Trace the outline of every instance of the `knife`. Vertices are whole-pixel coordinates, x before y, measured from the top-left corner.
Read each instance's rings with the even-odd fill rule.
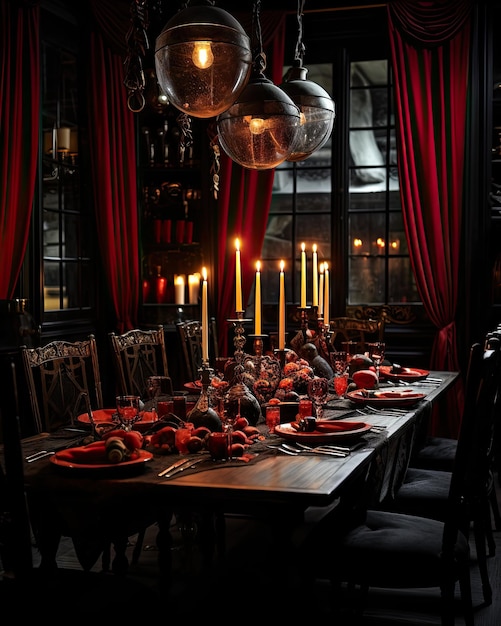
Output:
[[[185,470],[190,469],[196,466],[197,464],[207,460],[207,456],[203,458],[196,459],[190,461],[186,464],[179,465],[177,468],[175,468],[168,473],[163,475],[165,478],[169,477],[169,478],[182,472]]]
[[[173,470],[183,465],[192,461],[193,460],[185,458],[180,460],[179,460],[165,469],[161,471],[157,476],[161,477],[167,474]]]

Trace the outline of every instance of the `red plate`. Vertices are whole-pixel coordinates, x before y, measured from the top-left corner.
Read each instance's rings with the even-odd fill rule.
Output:
[[[201,393],[202,389],[202,385],[201,381],[193,381],[195,382],[190,382],[183,384],[184,388],[192,393]]]
[[[372,425],[364,423],[360,427],[360,422],[356,422],[355,427],[350,429],[348,420],[342,423],[347,429],[331,432],[321,432],[317,431],[309,432],[301,432],[294,429],[290,423],[282,424],[275,427],[275,433],[285,439],[307,444],[317,444],[337,442],[344,439],[350,439],[358,437],[372,429]],[[340,424],[341,422],[336,421],[331,423]]]
[[[356,390],[347,393],[346,397],[356,403],[361,404],[368,404],[376,406],[382,406],[386,407],[397,406],[409,406],[413,405],[426,397],[426,394],[417,392],[411,388],[403,389],[389,389],[372,391],[368,397],[366,391]]]
[[[158,416],[156,412],[143,411],[141,419],[134,423],[133,429],[141,432],[149,429],[158,420]],[[93,411],[93,416],[97,425],[110,425],[114,422],[113,417],[116,413],[116,409],[98,409]],[[90,425],[89,415],[86,413],[77,416],[77,421],[83,424]],[[119,424],[117,420],[117,428]]]
[[[139,455],[138,458],[115,464],[85,464],[72,462],[58,458],[58,454],[57,452],[52,456],[50,458],[50,462],[59,467],[66,469],[79,470],[83,470],[91,472],[103,472],[103,471],[115,473],[127,472],[136,467],[139,469],[146,462],[153,458],[153,454],[145,450],[138,450]]]
[[[426,379],[429,375],[429,371],[427,370],[415,368],[402,368],[402,371],[398,373],[392,372],[392,366],[380,366],[380,374],[381,376],[390,380],[403,380],[407,382],[413,382]]]

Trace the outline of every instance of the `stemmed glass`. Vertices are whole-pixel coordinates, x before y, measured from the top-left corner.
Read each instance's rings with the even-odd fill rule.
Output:
[[[328,384],[328,380],[324,378],[316,377],[308,382],[307,394],[314,404],[316,416],[317,420],[321,420],[323,416],[323,406],[327,398],[329,389]]]
[[[379,372],[381,363],[384,359],[385,353],[385,342],[372,342],[367,344],[369,353],[369,358],[371,358],[375,366],[376,370],[376,374],[379,381]]]
[[[330,352],[330,358],[334,373],[333,384],[335,393],[339,397],[343,397],[346,392],[348,385],[348,362],[349,364],[348,353],[345,351]]]
[[[118,420],[120,422],[121,428],[127,431],[132,430],[133,424],[140,419],[139,411],[140,407],[140,397],[133,395],[116,396],[116,404]]]

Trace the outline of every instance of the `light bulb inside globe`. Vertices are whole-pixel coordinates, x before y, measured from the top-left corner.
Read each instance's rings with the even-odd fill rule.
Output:
[[[214,58],[211,47],[211,43],[208,41],[197,41],[194,43],[194,47],[192,55],[192,60],[195,66],[202,70],[211,67],[214,61]]]
[[[249,122],[249,129],[252,135],[257,135],[262,134],[266,129],[265,120],[259,117],[253,117]]]

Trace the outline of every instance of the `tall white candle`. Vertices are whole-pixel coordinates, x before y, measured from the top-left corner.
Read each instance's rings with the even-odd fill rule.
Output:
[[[313,243],[312,251],[313,249],[312,258],[312,268],[313,272],[312,281],[312,306],[318,306],[319,302],[318,301],[318,260],[317,245]]]
[[[305,243],[301,243],[301,279],[300,302],[300,308],[306,308],[306,260]]]
[[[203,281],[202,286],[202,355],[202,360],[207,363],[209,359],[208,342],[209,325],[208,318],[208,304],[207,281],[207,271],[205,267],[202,270]]]
[[[185,280],[184,275],[175,275],[174,281],[175,293],[175,305],[185,305]]]
[[[329,325],[330,321],[330,312],[329,301],[330,297],[329,280],[329,273],[328,264],[326,261],[324,264],[324,287],[325,291],[324,296],[324,325]]]
[[[324,299],[324,263],[320,263],[319,273],[319,294],[318,311],[318,315],[323,318],[324,303],[323,305]]]
[[[261,310],[261,264],[259,260],[256,263],[255,292],[255,335],[262,335]]]
[[[236,253],[236,272],[235,276],[236,282],[236,304],[235,308],[236,312],[243,311],[242,300],[242,285],[241,266],[241,262],[240,243],[238,237],[235,241]]]
[[[280,263],[279,286],[279,318],[278,341],[278,346],[279,350],[285,350],[285,289],[284,266],[283,259]]]

